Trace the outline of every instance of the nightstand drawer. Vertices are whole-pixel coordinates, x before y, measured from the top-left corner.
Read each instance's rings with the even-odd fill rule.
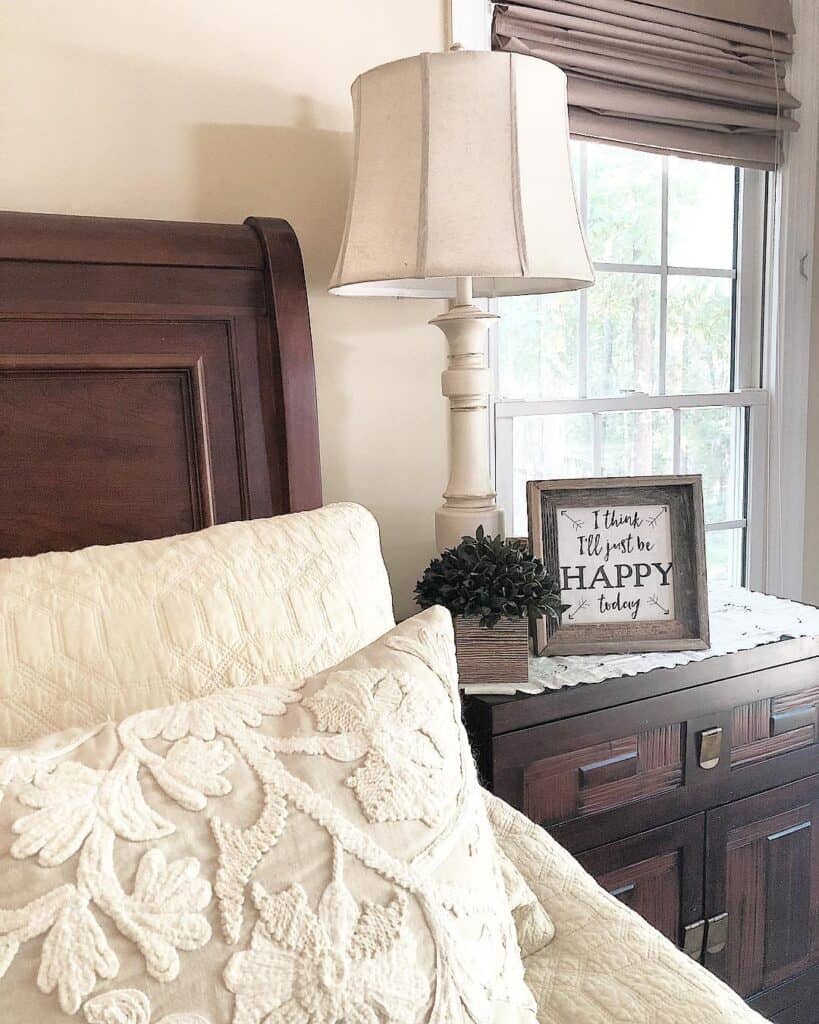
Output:
[[[660,697],[497,736],[493,739],[494,791],[521,809],[531,820],[548,827],[588,817],[666,795],[678,794],[700,783],[707,785],[730,771],[730,709],[718,705],[703,719],[702,695],[687,692],[670,698]],[[712,768],[699,766],[703,735],[717,730],[716,756],[706,748]]]
[[[819,992],[819,637],[780,641],[748,651],[709,658],[697,663],[526,696],[466,696],[463,713],[481,776],[494,793],[525,812],[580,861],[602,886],[742,993],[771,1020],[814,1021]]]
[[[749,674],[733,686],[716,683],[497,735],[492,740],[493,791],[523,811],[531,820],[548,827],[557,827],[561,839],[571,825],[570,847],[586,848],[595,837],[580,823],[596,815],[606,835],[615,836],[623,822],[622,809],[628,808],[628,827],[642,829],[644,821],[668,820],[817,770],[819,759],[819,685],[809,685],[788,693],[789,679],[776,673]]]
[[[532,819],[546,826],[609,809],[679,788],[683,783],[684,725],[666,724],[562,753],[536,759],[523,767],[523,812]]]
[[[734,707],[732,715],[731,753],[731,767],[740,768],[765,760],[771,757],[814,744],[817,739],[817,709],[819,705],[819,687],[815,687],[793,694],[775,696]]]

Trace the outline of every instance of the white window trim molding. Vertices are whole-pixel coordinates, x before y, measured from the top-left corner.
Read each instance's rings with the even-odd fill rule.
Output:
[[[491,37],[492,3],[488,0],[450,0],[448,7],[448,45],[459,44],[465,49],[487,51],[491,49]]]
[[[771,395],[769,437],[769,472],[765,588],[770,593],[798,600],[802,598],[807,464],[806,457],[815,214],[819,128],[819,71],[814,57],[819,47],[819,7],[814,0],[791,0],[796,28],[794,59],[788,75],[789,89],[801,100],[800,129],[789,139],[785,164],[772,178],[776,191],[769,234],[769,257],[775,261],[766,313],[766,342],[764,378]]]

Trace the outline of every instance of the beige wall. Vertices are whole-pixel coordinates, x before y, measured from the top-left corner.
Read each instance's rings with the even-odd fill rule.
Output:
[[[349,172],[351,117],[348,85],[360,70],[398,57],[444,45],[445,0],[241,0],[0,0],[0,206],[7,209],[173,219],[241,221],[248,214],[281,216],[291,220],[302,242],[310,293],[317,372],[325,500],[356,500],[370,507],[379,519],[399,615],[412,611],[411,586],[433,550],[432,516],[445,482],[445,410],[439,389],[444,339],[425,322],[442,309],[440,304],[419,301],[342,299],[324,293],[342,229]]]

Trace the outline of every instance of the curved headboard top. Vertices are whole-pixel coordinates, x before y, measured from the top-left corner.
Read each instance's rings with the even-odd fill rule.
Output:
[[[322,504],[313,354],[302,260],[296,236],[284,220],[249,218],[244,225],[197,224],[0,212],[0,540],[0,557],[183,533],[216,523],[308,509]]]
[[[158,221],[17,212],[0,212],[0,259],[90,263],[235,267],[263,270],[264,258],[257,239],[247,225]],[[267,220],[267,224],[284,231],[292,230],[285,221]]]

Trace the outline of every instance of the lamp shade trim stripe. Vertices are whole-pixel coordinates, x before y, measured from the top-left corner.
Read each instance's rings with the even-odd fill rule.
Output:
[[[347,249],[353,210],[353,188],[358,171],[360,144],[360,133],[358,129],[361,113],[360,76],[353,81],[351,88],[351,95],[354,117],[354,136],[352,174],[349,199],[346,212],[342,241],[331,280],[341,279],[344,275],[343,263]]]
[[[525,227],[521,207],[521,188],[519,166],[518,139],[518,123],[516,73],[515,64],[510,61],[509,68],[509,88],[511,112],[512,142],[510,177],[512,185],[512,199],[514,214],[516,240],[517,238],[521,277],[528,277],[528,263],[526,247]]]

